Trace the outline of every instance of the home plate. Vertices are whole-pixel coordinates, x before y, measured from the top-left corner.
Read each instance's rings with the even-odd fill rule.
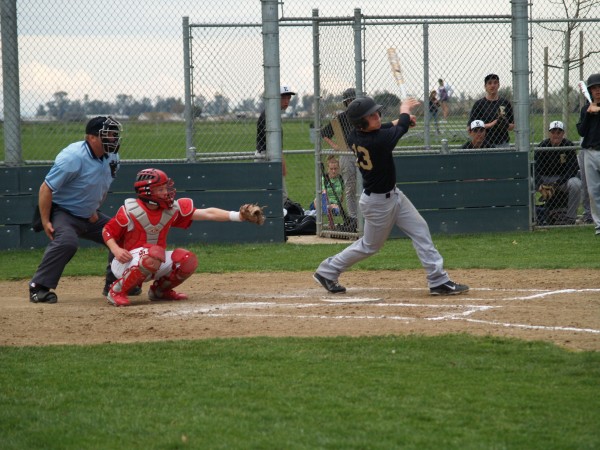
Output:
[[[381,301],[384,299],[378,298],[344,298],[340,299],[322,298],[322,301],[333,303],[357,303],[370,302]]]

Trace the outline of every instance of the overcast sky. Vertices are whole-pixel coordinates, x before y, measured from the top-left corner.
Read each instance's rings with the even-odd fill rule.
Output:
[[[31,115],[57,91],[65,91],[73,101],[85,97],[113,101],[118,94],[132,95],[135,99],[163,97],[184,97],[183,69],[182,17],[187,15],[192,23],[261,23],[261,2],[257,0],[105,0],[101,2],[88,0],[22,0],[17,1],[22,115]],[[502,80],[510,80],[510,33],[501,28],[489,28],[495,32],[473,36],[457,28],[447,28],[443,37],[432,35],[432,44],[446,45],[447,61],[433,60],[435,79],[446,71],[454,78],[453,83],[465,89],[479,83],[479,79],[489,71],[502,72]],[[318,8],[320,16],[352,16],[355,7],[360,7],[364,15],[508,15],[511,10],[510,1],[486,2],[479,0],[418,0],[410,2],[375,0],[359,0],[355,2],[331,0],[286,0],[280,8],[284,17],[310,17],[314,8]],[[249,41],[243,42],[241,30],[221,29],[217,33],[213,28],[205,38],[233,44],[229,55],[210,55],[223,73],[212,73],[206,83],[198,83],[198,90],[203,87],[208,95],[216,90],[236,90],[231,96],[242,98],[245,89],[252,95],[259,95],[262,90],[262,42],[257,45],[252,35],[258,31],[249,29]],[[305,29],[281,33],[281,79],[302,93],[313,92],[312,31]],[[341,60],[341,68],[330,68],[325,74],[327,87],[333,90],[353,84],[351,34],[337,30],[323,31],[323,38],[329,39],[328,51],[332,51],[339,39],[341,57],[329,56],[330,60]],[[420,28],[406,28],[407,33],[396,34],[393,42],[375,42],[389,39],[385,33],[370,36],[367,45],[375,45],[371,59],[383,54],[378,47],[396,46],[411,60],[422,64],[422,32]],[[541,10],[546,18],[560,9],[547,7],[552,0],[534,1],[534,15]],[[413,75],[413,90],[421,90],[422,72],[415,68]],[[476,69],[466,64],[468,59],[481,59],[482,65]],[[240,86],[227,87],[231,75]],[[200,50],[202,37],[197,36],[194,48]],[[554,55],[559,53],[559,40],[553,46]],[[227,69],[222,59],[229,60]],[[463,65],[457,58],[466,58]],[[384,75],[370,74],[374,78]]]

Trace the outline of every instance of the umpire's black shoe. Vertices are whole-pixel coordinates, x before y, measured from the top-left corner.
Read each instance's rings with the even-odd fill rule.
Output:
[[[45,287],[34,283],[29,283],[29,294],[30,302],[35,303],[51,303],[49,304],[57,303],[58,299],[56,294]]]
[[[469,290],[469,286],[455,283],[455,282],[449,280],[449,281],[438,286],[430,288],[430,295],[456,295],[470,291]]]
[[[346,293],[346,288],[340,285],[337,281],[333,281],[326,278],[315,272],[313,275],[313,279],[331,293]]]

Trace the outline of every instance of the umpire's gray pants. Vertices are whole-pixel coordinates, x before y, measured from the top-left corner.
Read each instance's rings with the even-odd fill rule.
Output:
[[[65,267],[77,251],[79,244],[79,238],[90,240],[103,245],[102,230],[104,226],[108,221],[109,217],[99,212],[99,220],[92,224],[86,219],[79,218],[70,214],[65,211],[54,208],[51,217],[51,221],[55,231],[54,238],[47,246],[41,262],[31,281],[50,289],[56,289]]]
[[[420,261],[426,272],[429,287],[434,287],[449,281],[449,277],[443,267],[443,258],[434,246],[428,226],[426,222],[410,201],[400,190],[396,188],[388,194],[379,194],[361,195],[359,204],[365,221],[363,237],[352,244],[341,252],[323,261],[317,269],[319,274],[331,280],[338,280],[339,275],[358,262],[376,253],[384,244],[395,225],[411,239]]]

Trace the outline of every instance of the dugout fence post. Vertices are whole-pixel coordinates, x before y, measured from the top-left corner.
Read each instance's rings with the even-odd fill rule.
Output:
[[[5,155],[5,164],[11,166],[21,165],[23,161],[21,142],[20,95],[19,70],[17,16],[17,9],[16,0],[2,0],[0,11],[0,21],[2,48],[3,101],[4,113],[4,133]]]
[[[315,132],[315,158],[314,162],[315,168],[315,199],[316,221],[316,235],[320,237],[322,230],[322,197],[321,193],[322,189],[321,182],[322,177],[321,170],[321,120],[320,113],[321,109],[320,66],[320,41],[319,37],[320,33],[318,15],[319,17],[319,10],[314,8],[312,12],[313,50],[313,72],[314,94],[314,122],[313,124]]]
[[[354,37],[355,66],[356,88],[356,93],[357,97],[364,97],[365,94],[364,89],[363,67],[365,59],[363,55],[362,40],[363,27],[362,22],[363,18],[362,17],[361,8],[354,8],[354,21],[353,25]],[[358,206],[363,187],[362,178],[358,166],[356,166],[356,189],[355,193],[356,197],[356,203]],[[364,230],[362,213],[360,207],[357,207],[357,225],[358,237],[362,236]]]
[[[530,154],[530,130],[529,115],[530,111],[529,90],[529,49],[528,45],[529,41],[528,24],[528,0],[514,0],[512,3],[512,25],[513,73],[515,121],[515,141],[516,149],[528,155]],[[533,222],[533,212],[534,206],[532,200],[529,203],[529,223],[531,229]],[[531,193],[533,190],[533,181],[530,173],[528,173],[528,179]]]

